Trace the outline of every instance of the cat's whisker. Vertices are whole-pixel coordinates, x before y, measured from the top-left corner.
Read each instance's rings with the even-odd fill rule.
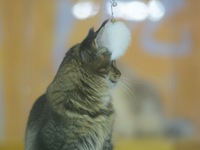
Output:
[[[135,92],[135,90],[133,86],[134,85],[130,83],[133,81],[129,80],[131,81],[128,81],[123,77],[119,79],[123,80],[121,81],[124,82],[127,86],[128,84],[129,88]]]
[[[131,89],[121,82],[119,82],[119,86],[120,85],[119,87],[131,98],[129,99],[133,100],[137,99],[136,98],[135,94],[133,93]],[[131,102],[132,102],[133,101],[131,101]]]
[[[126,89],[122,86],[120,86],[120,89],[129,97],[131,97],[126,99],[129,101],[126,101],[131,103],[131,105],[135,105],[135,96],[129,92],[126,90],[128,89]]]
[[[132,99],[134,97],[127,91],[126,90],[124,87],[120,86],[119,87],[128,97],[131,97],[127,99],[129,100],[128,101],[132,103],[133,103],[133,101],[129,99]]]
[[[124,80],[130,84],[131,83],[135,84],[135,83],[139,82],[138,81],[134,79],[135,80],[131,79],[123,74],[120,78],[120,79]]]

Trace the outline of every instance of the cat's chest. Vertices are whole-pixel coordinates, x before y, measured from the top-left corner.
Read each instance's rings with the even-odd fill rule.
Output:
[[[103,146],[106,140],[107,140],[111,138],[111,134],[113,126],[114,118],[114,114],[111,114],[110,117],[105,117],[101,116],[94,119],[94,123],[91,128],[92,129],[90,133],[91,138],[95,141],[96,141],[97,147],[99,147],[99,148]]]
[[[66,135],[72,135],[72,137],[74,137],[78,135],[79,136],[75,138],[85,139],[83,145],[89,145],[89,149],[88,147],[84,147],[81,149],[86,150],[102,150],[103,146],[104,146],[105,142],[111,138],[111,134],[114,120],[114,114],[110,114],[109,116],[101,115],[97,116],[93,118],[87,115],[83,115],[79,117],[77,115],[75,120],[74,118],[73,120],[73,124],[69,124],[65,126],[66,131]]]
[[[106,96],[102,97],[103,104],[106,106],[108,106],[109,103],[111,103],[111,96]]]

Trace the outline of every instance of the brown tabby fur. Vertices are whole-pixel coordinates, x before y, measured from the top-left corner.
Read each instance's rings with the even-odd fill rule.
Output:
[[[100,29],[95,32],[91,29],[88,35],[83,42],[72,47],[67,53],[53,81],[47,89],[46,93],[41,96],[35,103],[30,113],[26,133],[26,144],[25,149],[28,150],[113,150],[111,139],[114,117],[114,110],[111,101],[111,90],[118,80],[121,74],[119,70],[116,68],[115,61],[110,60],[111,55],[105,47],[98,47],[95,39]],[[103,28],[106,22],[102,23]]]

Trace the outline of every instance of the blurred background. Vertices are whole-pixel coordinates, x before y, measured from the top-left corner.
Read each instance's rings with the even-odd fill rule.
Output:
[[[113,93],[117,116],[114,129],[113,138],[117,150],[123,149],[130,150],[140,149],[143,150],[170,150],[174,149],[189,150],[194,150],[199,149],[200,133],[200,121],[199,117],[200,113],[200,47],[200,0],[119,0],[113,9],[115,18],[124,21],[132,33],[132,42],[126,54],[118,61],[118,65],[122,72],[122,79]],[[53,79],[55,75],[60,63],[68,49],[75,44],[82,41],[91,27],[98,28],[105,19],[111,18],[111,0],[0,0],[0,149],[23,149],[24,137],[27,119],[31,108],[35,100],[42,94]]]

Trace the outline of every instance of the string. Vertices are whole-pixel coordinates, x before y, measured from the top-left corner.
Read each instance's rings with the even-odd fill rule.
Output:
[[[111,3],[111,17],[112,15],[111,22],[113,22],[114,24],[115,21],[113,9],[113,7],[116,7],[117,6],[117,2],[114,0],[112,0]]]

